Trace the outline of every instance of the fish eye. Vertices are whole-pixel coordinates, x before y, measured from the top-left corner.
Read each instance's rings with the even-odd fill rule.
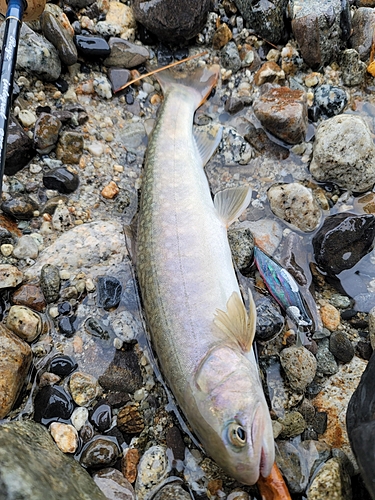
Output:
[[[237,422],[233,422],[229,424],[227,432],[228,434],[229,441],[233,446],[237,447],[241,447],[245,446],[246,442],[246,432],[244,428],[239,424]]]

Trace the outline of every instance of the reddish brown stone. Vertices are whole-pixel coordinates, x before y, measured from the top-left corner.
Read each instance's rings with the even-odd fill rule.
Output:
[[[137,466],[141,457],[137,448],[130,448],[126,454],[123,458],[121,462],[121,469],[124,476],[130,483],[134,483],[136,479],[137,475]]]
[[[22,305],[39,312],[43,311],[45,309],[46,305],[45,299],[40,287],[36,285],[30,284],[23,284],[19,289],[14,292],[12,296],[12,300],[13,304],[18,305]]]

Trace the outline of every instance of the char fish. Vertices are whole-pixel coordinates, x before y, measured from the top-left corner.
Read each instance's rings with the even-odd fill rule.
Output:
[[[144,169],[139,217],[137,249],[137,271],[144,310],[152,341],[163,373],[178,403],[205,450],[228,474],[244,484],[255,484],[260,474],[267,477],[274,462],[274,444],[271,422],[252,346],[256,322],[255,303],[250,295],[250,312],[246,311],[234,270],[227,235],[227,228],[240,215],[250,202],[251,190],[247,185],[218,192],[213,201],[203,167],[216,149],[221,139],[221,128],[211,134],[193,133],[193,119],[195,111],[206,98],[216,83],[219,73],[219,66],[213,66],[176,79],[168,72],[159,73],[159,80],[165,97],[149,142]]]

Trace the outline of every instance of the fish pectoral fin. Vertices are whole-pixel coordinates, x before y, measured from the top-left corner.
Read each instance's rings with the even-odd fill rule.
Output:
[[[222,138],[222,126],[218,124],[214,124],[207,127],[194,128],[194,137],[196,146],[200,157],[202,161],[202,166],[205,166],[206,164],[213,155],[219,144]]]
[[[214,204],[220,218],[227,228],[236,220],[247,207],[249,204],[251,199],[252,193],[250,186],[241,186],[239,187],[226,189],[217,193],[214,198]]]
[[[250,351],[254,340],[256,324],[256,310],[254,301],[251,293],[249,289],[250,310],[250,314],[247,313],[245,306],[238,292],[233,292],[227,302],[227,311],[225,312],[217,308],[214,320],[214,322],[217,327],[234,342],[239,345],[244,352]]]

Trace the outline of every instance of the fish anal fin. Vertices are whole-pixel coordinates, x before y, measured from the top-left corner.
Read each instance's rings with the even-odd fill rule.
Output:
[[[215,325],[231,340],[238,345],[245,352],[249,352],[252,346],[255,334],[256,314],[255,305],[251,293],[250,294],[250,317],[248,314],[242,299],[238,292],[233,292],[227,302],[227,311],[225,312],[217,308],[214,320]]]
[[[217,148],[221,140],[222,136],[222,126],[217,124],[207,127],[205,126],[194,129],[194,137],[197,149],[202,161],[203,166],[207,163]]]
[[[250,186],[239,186],[241,187],[229,188],[218,192],[214,198],[214,204],[220,218],[227,228],[236,220],[247,207],[249,204],[251,199],[252,193]]]

